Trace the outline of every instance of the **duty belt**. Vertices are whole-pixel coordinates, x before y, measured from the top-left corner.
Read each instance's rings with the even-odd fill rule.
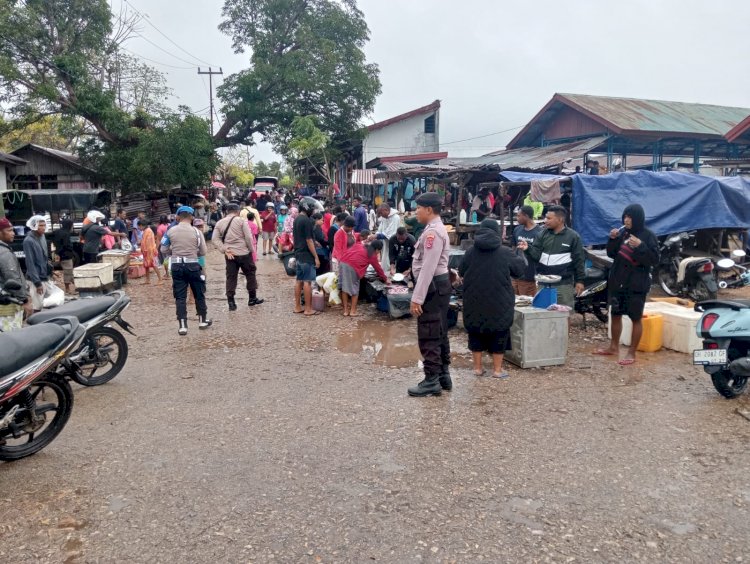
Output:
[[[197,258],[176,257],[172,257],[171,260],[172,263],[199,263],[199,259]]]

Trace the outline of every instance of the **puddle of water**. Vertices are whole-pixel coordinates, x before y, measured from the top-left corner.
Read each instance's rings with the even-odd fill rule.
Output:
[[[386,322],[361,321],[356,329],[342,333],[337,336],[336,345],[340,352],[350,354],[360,354],[364,353],[371,357],[374,364],[392,368],[403,368],[418,367],[421,361],[421,355],[418,348],[415,322],[406,320]],[[470,366],[469,360],[453,352],[452,357],[453,366]]]

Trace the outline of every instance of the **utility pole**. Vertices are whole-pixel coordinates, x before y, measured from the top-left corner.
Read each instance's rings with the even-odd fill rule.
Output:
[[[212,75],[223,75],[223,71],[221,66],[218,71],[213,71],[211,67],[209,67],[208,71],[201,71],[200,66],[198,69],[198,75],[209,75],[209,86],[210,108],[210,114],[211,134],[212,138],[214,134],[214,111],[213,98]]]

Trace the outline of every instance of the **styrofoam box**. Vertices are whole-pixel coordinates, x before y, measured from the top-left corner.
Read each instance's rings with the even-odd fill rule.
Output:
[[[568,345],[568,312],[552,311],[530,307],[519,307],[514,310],[514,321],[510,331],[512,349],[506,352],[505,359],[522,368],[528,368],[559,365],[565,364]]]
[[[77,289],[97,289],[109,284],[113,284],[113,264],[108,263],[93,263],[84,265],[74,268],[74,280]]]
[[[128,251],[116,250],[111,250],[100,253],[102,262],[110,262],[115,270],[127,266],[130,261],[130,254]]]
[[[683,353],[692,353],[693,350],[702,348],[702,339],[696,335],[696,326],[702,314],[685,307],[665,302],[647,302],[644,309],[644,313],[660,313],[663,317],[663,347]],[[622,323],[623,328],[620,340],[621,345],[630,346],[632,324],[628,316],[622,316]],[[608,322],[608,336],[611,336],[611,322]]]

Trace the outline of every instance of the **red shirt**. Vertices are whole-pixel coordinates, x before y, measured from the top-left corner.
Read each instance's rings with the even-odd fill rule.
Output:
[[[275,213],[272,211],[264,210],[260,214],[262,225],[262,232],[276,232],[277,221]]]
[[[387,278],[379,262],[378,253],[373,253],[369,258],[366,247],[360,243],[356,243],[346,250],[340,258],[340,262],[347,264],[354,269],[360,279],[364,276],[369,265],[373,266],[380,279],[386,283]]]
[[[339,260],[343,253],[347,250],[348,244],[348,235],[342,227],[335,233],[334,237],[332,257]],[[351,235],[354,235],[353,231]]]
[[[333,217],[331,213],[326,212],[323,217],[323,223],[322,228],[325,240],[328,241],[328,232],[331,226]]]

